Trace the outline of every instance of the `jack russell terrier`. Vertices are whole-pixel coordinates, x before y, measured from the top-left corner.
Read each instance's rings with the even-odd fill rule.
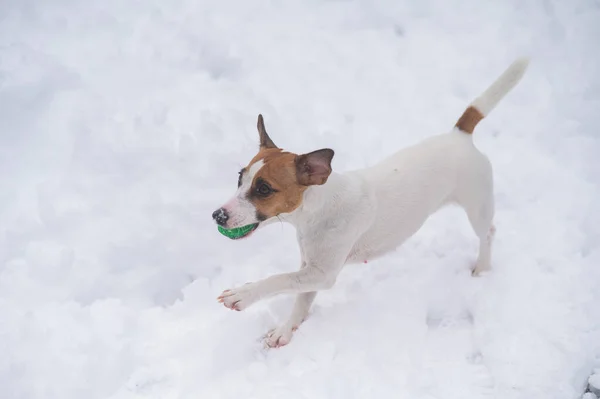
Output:
[[[401,150],[374,166],[340,174],[332,172],[331,163],[335,151],[327,148],[300,155],[285,151],[276,146],[266,131],[262,115],[258,115],[259,151],[239,173],[238,188],[235,196],[212,215],[222,233],[233,239],[247,237],[258,228],[278,220],[289,222],[296,228],[301,257],[300,270],[276,275],[224,291],[217,299],[228,308],[241,311],[261,299],[284,293],[297,294],[293,309],[288,321],[267,333],[264,343],[271,348],[289,344],[293,333],[306,317],[318,291],[331,288],[344,265],[377,258],[395,249],[421,228],[429,216],[446,204],[457,204],[463,208],[479,241],[479,255],[472,274],[476,276],[490,268],[491,248],[495,230],[493,225],[494,207],[492,166],[488,158],[475,147],[471,136],[475,127],[521,79],[529,63],[527,58],[517,60],[485,91],[468,106],[451,131],[428,138],[417,144]]]

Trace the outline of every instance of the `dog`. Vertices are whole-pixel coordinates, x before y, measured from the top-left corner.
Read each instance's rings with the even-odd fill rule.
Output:
[[[420,229],[429,216],[447,204],[457,204],[463,208],[479,241],[479,254],[472,273],[475,277],[490,269],[491,252],[495,231],[493,223],[494,207],[492,166],[488,158],[473,145],[472,134],[476,126],[522,78],[529,64],[528,58],[519,58],[511,64],[497,80],[468,106],[451,131],[428,138],[415,145],[402,149],[372,167],[338,174],[332,171],[333,149],[326,148],[300,155],[285,151],[276,146],[267,133],[262,115],[258,114],[259,151],[239,173],[237,191],[232,199],[212,214],[214,221],[224,229],[244,228],[240,238],[247,237],[257,230],[277,220],[288,222],[295,226],[301,257],[300,270],[293,272],[274,275],[262,280],[224,291],[217,299],[226,307],[238,311],[246,309],[258,300],[286,293],[297,294],[289,320],[266,334],[264,343],[269,347],[279,347],[289,343],[294,332],[305,319],[318,291],[330,289],[345,264],[363,262],[377,258],[395,249]]]

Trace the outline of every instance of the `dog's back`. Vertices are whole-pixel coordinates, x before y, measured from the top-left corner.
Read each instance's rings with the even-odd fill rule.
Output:
[[[357,172],[367,183],[375,198],[377,211],[372,223],[354,247],[352,260],[357,261],[374,258],[394,249],[419,229],[430,215],[447,203],[457,203],[464,208],[476,232],[480,237],[488,233],[493,215],[493,183],[492,168],[488,158],[474,146],[471,135],[477,123],[492,111],[503,97],[516,85],[523,75],[528,65],[528,59],[519,59],[512,64],[493,84],[469,105],[451,132],[434,136],[417,144],[401,150],[374,166]]]

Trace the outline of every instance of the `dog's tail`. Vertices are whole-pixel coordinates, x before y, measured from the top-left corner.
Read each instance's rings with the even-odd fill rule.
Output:
[[[465,133],[469,134],[473,133],[475,126],[492,111],[504,96],[519,82],[527,68],[529,63],[529,58],[519,58],[511,64],[501,76],[486,90],[470,104],[456,123],[455,127]]]

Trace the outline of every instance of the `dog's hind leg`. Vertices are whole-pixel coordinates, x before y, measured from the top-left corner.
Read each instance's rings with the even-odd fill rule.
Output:
[[[486,233],[479,236],[480,243],[479,244],[479,253],[476,265],[472,273],[474,277],[477,276],[481,273],[486,271],[490,269],[491,259],[491,250],[496,229],[492,223]]]
[[[491,253],[495,230],[493,225],[494,209],[493,183],[492,168],[488,159],[482,154],[477,151],[466,153],[464,158],[468,160],[465,164],[466,166],[461,173],[455,196],[457,203],[462,206],[475,233],[479,239],[479,252],[475,268],[472,273],[475,276],[490,269],[491,259]]]
[[[484,202],[479,204],[479,206],[466,206],[465,210],[471,225],[479,240],[479,252],[475,268],[472,273],[475,276],[490,269],[491,259],[491,251],[495,232],[495,228],[493,224],[494,207],[493,198],[490,192]]]

